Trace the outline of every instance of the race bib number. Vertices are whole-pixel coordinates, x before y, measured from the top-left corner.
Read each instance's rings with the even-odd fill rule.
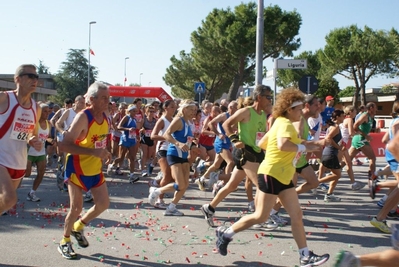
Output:
[[[136,130],[129,130],[129,137],[128,135],[129,139],[135,139],[136,137]]]
[[[107,142],[107,141],[108,140],[104,139],[100,141],[95,141],[95,149],[97,149],[106,148]]]
[[[19,122],[15,122],[11,131],[10,137],[12,140],[23,141],[27,141],[32,133],[33,133],[35,125],[34,124]]]
[[[40,141],[44,143],[48,138],[48,134],[39,133],[39,137],[38,137]]]
[[[193,141],[193,137],[192,136],[188,136],[187,139],[186,145],[190,148]]]
[[[301,157],[303,153],[301,152],[297,152],[294,158],[292,163],[295,168],[296,166],[296,165],[298,161]]]
[[[255,143],[257,147],[258,146],[261,139],[262,139],[265,134],[265,132],[257,132],[256,135]]]
[[[141,114],[137,114],[136,116],[135,114],[135,118],[137,122],[141,122],[142,119],[142,115]]]
[[[145,130],[145,135],[146,137],[150,137],[151,136],[152,130]]]

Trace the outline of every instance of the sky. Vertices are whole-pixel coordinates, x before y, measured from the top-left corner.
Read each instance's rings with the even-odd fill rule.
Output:
[[[12,74],[20,64],[31,63],[38,65],[40,59],[52,74],[57,73],[69,49],[87,49],[89,45],[89,22],[96,21],[91,26],[91,47],[95,54],[90,57],[91,64],[99,70],[98,80],[114,84],[124,82],[125,62],[126,68],[127,84],[136,83],[145,86],[162,87],[170,93],[170,87],[162,80],[167,68],[171,65],[170,58],[174,55],[178,57],[180,51],[190,52],[192,45],[190,39],[191,33],[201,26],[201,23],[214,8],[221,9],[233,8],[241,3],[247,3],[251,1],[227,0],[122,0],[109,1],[101,0],[92,1],[86,0],[52,1],[38,0],[33,2],[24,0],[16,1],[1,0],[0,28],[2,36],[0,44],[0,74]],[[302,24],[299,35],[302,45],[293,55],[299,54],[304,51],[314,51],[325,46],[325,37],[331,30],[356,24],[361,28],[366,25],[374,30],[389,30],[393,27],[398,28],[398,19],[399,1],[387,0],[373,1],[345,0],[325,1],[307,0],[296,1],[290,0],[278,0],[270,1],[264,0],[264,6],[278,5],[285,11],[296,11],[302,16]],[[368,81],[367,88],[378,87],[399,80],[380,77]],[[337,77],[341,88],[354,85],[353,81]],[[266,59],[263,63],[270,71],[273,67],[272,59]],[[264,80],[263,83],[272,86],[274,82]]]

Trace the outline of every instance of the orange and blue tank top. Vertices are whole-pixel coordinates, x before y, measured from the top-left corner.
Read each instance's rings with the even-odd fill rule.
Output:
[[[97,149],[106,148],[107,144],[107,137],[109,130],[109,124],[107,118],[105,114],[103,114],[103,120],[101,123],[97,123],[92,114],[90,109],[85,109],[87,110],[81,111],[88,117],[88,130],[86,136],[81,140],[76,140],[76,144],[81,147]],[[73,155],[68,153],[66,161],[66,168],[67,172],[81,175],[90,176],[96,175],[102,172],[102,167],[103,163],[101,158],[96,157],[89,155]]]

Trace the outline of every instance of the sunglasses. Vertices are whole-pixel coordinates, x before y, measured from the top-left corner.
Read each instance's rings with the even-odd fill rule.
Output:
[[[261,95],[264,96],[266,99],[271,100],[274,98],[270,95]]]
[[[39,79],[39,75],[32,73],[23,73],[19,75],[19,77],[26,76],[28,76],[29,79]]]

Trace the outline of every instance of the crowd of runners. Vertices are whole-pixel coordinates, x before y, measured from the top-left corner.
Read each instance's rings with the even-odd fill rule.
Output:
[[[53,168],[57,173],[59,190],[67,191],[70,199],[70,208],[65,219],[64,230],[58,250],[65,259],[77,258],[72,246],[71,234],[82,248],[90,245],[84,235],[84,226],[108,208],[110,202],[105,176],[126,175],[132,184],[144,178],[149,184],[148,203],[155,208],[164,210],[164,216],[184,216],[178,207],[191,182],[203,191],[212,191],[214,198],[199,209],[209,227],[215,227],[217,206],[244,181],[249,213],[230,227],[219,226],[216,230],[218,252],[225,257],[228,253],[228,245],[236,234],[251,227],[271,230],[290,224],[293,236],[298,248],[300,266],[318,266],[329,260],[330,254],[315,254],[307,245],[298,194],[313,194],[323,190],[325,203],[342,201],[336,189],[344,169],[349,174],[351,190],[359,190],[368,185],[370,198],[374,199],[379,190],[386,188],[385,194],[378,202],[381,210],[369,223],[384,233],[391,233],[385,218],[398,218],[399,187],[398,147],[393,145],[399,138],[399,101],[395,101],[392,108],[392,122],[382,140],[387,146],[386,153],[387,167],[376,171],[376,157],[372,149],[370,133],[377,130],[375,124],[376,104],[371,102],[362,107],[346,106],[343,110],[334,108],[334,96],[319,98],[313,95],[305,95],[296,88],[283,89],[277,96],[276,104],[272,102],[272,90],[266,85],[256,85],[251,96],[228,102],[225,98],[216,104],[206,100],[199,104],[192,100],[167,100],[143,105],[142,99],[137,98],[131,103],[112,103],[107,85],[96,82],[89,87],[85,95],[76,96],[75,100],[65,99],[63,108],[51,102],[37,102],[31,98],[39,78],[34,65],[20,65],[15,74],[16,90],[0,92],[0,213],[7,213],[17,202],[17,190],[24,177],[31,176],[32,166],[36,166],[36,176],[26,199],[35,202],[40,201],[37,191],[44,177],[46,168]],[[335,266],[393,266],[399,256],[395,242],[394,249],[376,254],[356,256],[347,251],[340,252]],[[359,151],[366,155],[369,167],[367,183],[355,179],[353,165],[363,164],[357,157]],[[83,202],[94,202],[93,206],[81,217]],[[283,207],[290,218],[284,218],[279,212]],[[173,195],[169,204],[164,201],[165,194]],[[385,175],[392,175],[394,179],[381,179]],[[16,152],[9,156],[10,149]]]

